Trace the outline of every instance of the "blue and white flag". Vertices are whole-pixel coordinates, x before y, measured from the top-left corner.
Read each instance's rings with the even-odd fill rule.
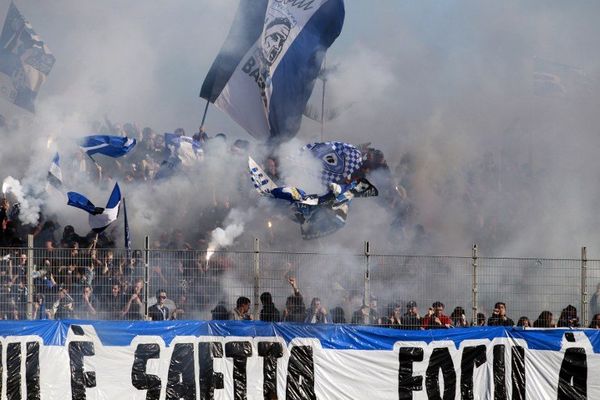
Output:
[[[60,166],[60,158],[58,152],[57,152],[54,157],[48,172],[47,178],[48,184],[57,189],[60,189],[62,186],[62,172]]]
[[[257,139],[279,142],[293,137],[299,130],[303,112],[313,89],[315,81],[319,74],[326,51],[340,34],[345,13],[343,0],[304,0],[300,1],[262,0],[242,0],[232,27],[221,51],[212,66],[203,84],[200,95],[217,106]]]
[[[179,135],[172,133],[165,133],[164,136],[165,146],[170,152],[170,156],[179,159],[184,166],[189,166],[198,160],[202,158],[203,152],[200,142],[190,137]]]
[[[316,159],[320,160],[322,168],[321,175],[321,182],[326,185],[330,183],[341,183],[349,179],[355,172],[359,170],[363,163],[363,156],[360,150],[356,146],[346,143],[334,141],[332,142],[322,142],[307,144],[301,149],[304,151],[309,151]]]
[[[34,101],[41,86],[50,72],[55,62],[55,58],[43,41],[35,32],[30,24],[21,14],[15,5],[11,2],[0,37],[0,95],[12,103],[31,112],[35,112]]]
[[[96,207],[93,203],[82,194],[75,192],[68,192],[68,205],[81,209],[89,213],[89,222],[91,229],[95,232],[99,233],[106,229],[110,224],[118,218],[121,195],[120,189],[117,183],[116,183],[105,208]]]
[[[136,146],[136,139],[131,139],[127,137],[106,135],[91,135],[83,138],[80,144],[81,148],[90,156],[97,154],[101,154],[115,158],[120,157],[130,152]]]

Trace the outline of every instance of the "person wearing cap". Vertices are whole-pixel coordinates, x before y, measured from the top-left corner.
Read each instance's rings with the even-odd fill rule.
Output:
[[[409,301],[406,305],[407,312],[401,317],[401,321],[402,329],[413,330],[420,330],[422,322],[420,316],[418,312],[417,303],[414,301]]]

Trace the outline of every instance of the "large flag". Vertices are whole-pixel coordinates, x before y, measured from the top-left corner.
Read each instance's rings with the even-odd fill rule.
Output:
[[[0,95],[10,102],[31,112],[35,112],[34,101],[41,86],[50,72],[55,62],[55,58],[43,41],[35,32],[30,24],[21,14],[15,5],[11,2],[0,37]]]
[[[82,194],[75,192],[68,192],[68,205],[84,210],[89,213],[89,223],[92,230],[98,233],[104,230],[113,222],[118,218],[119,208],[121,200],[121,195],[120,188],[116,182],[115,185],[105,208],[96,207],[95,205]]]
[[[48,184],[55,188],[60,190],[62,186],[62,172],[60,166],[60,158],[58,152],[57,152],[54,157],[48,172],[47,178]]]
[[[233,25],[220,53],[211,67],[203,84],[200,96],[215,104],[252,135],[260,140],[282,141],[293,137],[299,130],[303,112],[321,68],[325,53],[341,32],[345,13],[343,0],[304,0],[283,2],[279,0],[241,0]]]
[[[106,135],[91,135],[83,138],[80,144],[81,148],[90,156],[97,154],[102,154],[114,158],[123,156],[132,150],[136,144],[136,139],[131,139],[127,137]]]

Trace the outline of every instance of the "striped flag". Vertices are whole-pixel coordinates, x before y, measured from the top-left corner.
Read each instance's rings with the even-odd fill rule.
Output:
[[[97,233],[104,231],[108,226],[118,218],[119,210],[121,199],[121,195],[120,188],[116,182],[115,185],[105,208],[96,207],[93,203],[82,194],[75,192],[67,192],[68,201],[68,205],[84,210],[89,213],[89,223],[92,230]]]
[[[275,142],[285,141],[295,136],[300,127],[302,115],[322,66],[326,51],[340,34],[345,14],[343,0],[300,0],[284,2],[277,0],[242,0],[233,24],[223,47],[204,80],[200,96],[213,103],[257,139]]]
[[[54,157],[48,172],[47,178],[48,184],[55,188],[60,190],[62,186],[62,172],[60,166],[60,158],[58,152],[57,152]]]

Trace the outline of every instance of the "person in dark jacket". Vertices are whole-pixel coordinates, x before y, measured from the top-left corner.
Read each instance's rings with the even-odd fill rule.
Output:
[[[167,295],[165,290],[159,289],[156,294],[157,303],[152,306],[148,308],[148,315],[152,321],[162,321],[171,319],[169,311],[165,304],[165,300],[167,299]]]
[[[513,326],[515,325],[513,320],[509,318],[506,314],[506,304],[502,302],[498,302],[494,305],[494,309],[492,314],[488,320],[488,326]]]
[[[270,322],[280,322],[281,318],[280,313],[273,302],[271,293],[265,292],[260,295],[260,299],[262,306],[259,317],[261,321]]]

